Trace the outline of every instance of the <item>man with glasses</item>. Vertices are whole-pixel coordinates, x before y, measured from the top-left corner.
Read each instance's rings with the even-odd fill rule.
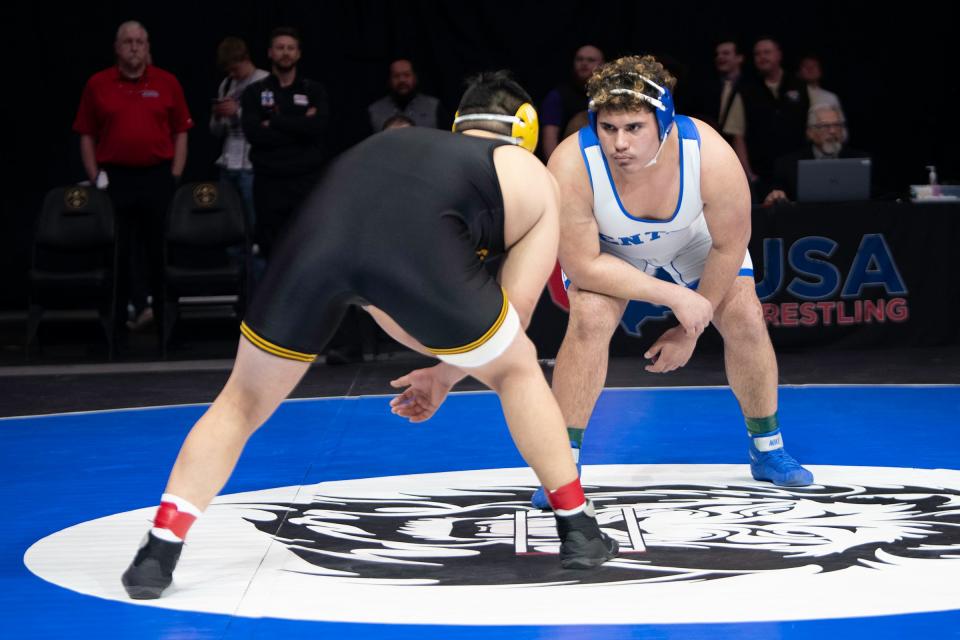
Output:
[[[806,134],[809,144],[799,151],[779,157],[775,164],[773,188],[763,201],[765,207],[779,201],[789,201],[796,198],[798,164],[800,160],[869,157],[869,154],[845,146],[848,135],[846,125],[841,112],[835,105],[816,105],[809,110]]]

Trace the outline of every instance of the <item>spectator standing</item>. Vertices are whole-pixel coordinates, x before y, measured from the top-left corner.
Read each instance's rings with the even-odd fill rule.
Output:
[[[754,64],[759,77],[756,81],[742,83],[739,98],[742,103],[743,117],[739,122],[734,113],[741,107],[733,102],[723,131],[734,138],[734,148],[749,178],[755,196],[762,191],[764,185],[769,185],[772,179],[774,161],[779,156],[793,151],[803,145],[809,101],[806,87],[799,80],[784,73],[781,47],[774,38],[764,37],[757,40],[753,48]]]
[[[407,59],[397,59],[390,64],[388,78],[388,94],[370,105],[368,111],[372,133],[381,131],[388,120],[397,115],[405,116],[417,126],[436,128],[448,128],[451,122],[449,115],[443,108],[438,98],[420,92],[418,86],[418,78],[411,61]]]
[[[241,122],[243,132],[251,146],[250,157],[255,176],[253,192],[257,221],[255,236],[262,255],[269,261],[272,250],[292,213],[312,189],[327,158],[325,139],[329,121],[329,108],[326,90],[321,83],[301,77],[297,69],[301,58],[300,37],[295,28],[279,27],[271,33],[268,57],[272,64],[272,73],[262,80],[252,83],[244,92],[241,99]]]
[[[228,74],[220,84],[211,109],[210,132],[223,140],[222,152],[216,162],[220,170],[220,178],[233,184],[242,197],[249,228],[253,229],[255,225],[255,210],[253,200],[253,168],[249,157],[250,145],[243,132],[241,122],[241,96],[247,87],[269,76],[267,71],[257,68],[251,60],[246,43],[240,38],[226,37],[217,48],[218,66]]]
[[[117,64],[95,74],[86,82],[73,127],[79,135],[83,167],[90,181],[109,192],[117,214],[119,263],[128,267],[121,270],[118,292],[118,302],[125,307],[129,298],[134,308],[134,319],[127,324],[132,328],[143,327],[153,319],[153,312],[148,303],[148,294],[161,291],[163,227],[166,210],[175,186],[183,172],[187,157],[187,132],[193,125],[180,84],[174,75],[150,64],[150,43],[147,31],[138,21],[128,21],[119,26],[114,43]]]
[[[699,82],[696,94],[694,111],[697,115],[716,129],[722,131],[731,115],[731,109],[735,104],[739,111],[732,116],[742,121],[742,100],[735,100],[739,94],[742,68],[744,57],[739,50],[736,40],[732,37],[725,36],[718,39],[714,52],[714,65],[715,73],[711,73],[709,77]],[[732,142],[732,136],[727,136],[728,142]]]
[[[563,134],[567,131],[570,120],[587,110],[586,82],[597,68],[604,62],[604,52],[597,47],[589,44],[579,47],[575,54],[571,73],[567,80],[556,87],[545,96],[540,111],[540,125],[541,147],[544,160],[548,159],[561,140]]]
[[[797,74],[798,78],[807,85],[810,107],[825,105],[836,107],[843,118],[843,111],[838,95],[821,87],[822,73],[822,64],[820,58],[814,55],[806,55],[800,61]]]

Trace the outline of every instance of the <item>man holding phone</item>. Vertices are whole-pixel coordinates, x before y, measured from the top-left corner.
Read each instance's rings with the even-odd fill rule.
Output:
[[[220,178],[233,184],[242,197],[249,228],[253,229],[255,222],[255,211],[253,203],[253,168],[249,158],[250,145],[242,130],[240,99],[243,92],[248,86],[265,78],[270,74],[266,71],[258,68],[252,63],[246,43],[238,37],[227,37],[219,45],[217,50],[218,66],[228,74],[218,87],[217,96],[211,100],[210,132],[223,139],[222,152],[216,162],[220,169]]]

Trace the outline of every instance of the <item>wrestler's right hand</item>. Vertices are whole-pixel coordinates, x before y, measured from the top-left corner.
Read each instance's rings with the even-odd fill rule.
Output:
[[[390,401],[391,412],[415,423],[426,421],[439,409],[453,385],[464,375],[449,365],[442,363],[432,367],[415,370],[390,382],[391,387],[398,388],[407,387],[401,393]],[[452,376],[454,372],[458,373],[457,377]]]
[[[687,335],[698,336],[706,329],[712,319],[713,313],[713,306],[709,300],[695,291],[681,286],[676,286],[676,300],[670,306]]]

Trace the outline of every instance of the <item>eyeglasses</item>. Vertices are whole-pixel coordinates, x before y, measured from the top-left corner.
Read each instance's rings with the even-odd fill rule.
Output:
[[[837,123],[821,123],[810,125],[810,129],[811,128],[818,131],[824,131],[832,129],[837,130],[843,130],[846,126],[846,122],[839,122]]]

